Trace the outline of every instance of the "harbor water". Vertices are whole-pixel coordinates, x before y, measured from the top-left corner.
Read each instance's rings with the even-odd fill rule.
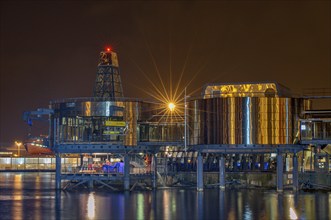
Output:
[[[104,189],[96,189],[90,192],[88,189],[67,191],[55,191],[55,178],[54,173],[27,173],[1,172],[0,177],[0,219],[108,219],[182,219],[261,219],[331,219],[331,192],[301,192],[285,191],[279,194],[274,190],[227,189],[223,191],[216,189],[206,189],[202,192],[197,192],[195,188],[160,188],[154,191],[148,191],[114,192]]]

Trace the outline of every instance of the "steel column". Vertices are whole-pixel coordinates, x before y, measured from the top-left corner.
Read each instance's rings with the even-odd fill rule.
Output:
[[[292,169],[293,175],[293,190],[298,190],[298,185],[299,187],[298,180],[298,159],[296,153],[294,153],[293,156],[293,171]]]
[[[277,158],[277,191],[283,191],[283,165],[284,167],[283,160],[283,155],[279,152],[278,151]]]
[[[318,163],[318,154],[320,151],[320,146],[315,146],[314,149],[314,154],[315,152],[314,157],[314,170],[315,172],[319,172],[320,171]]]
[[[152,165],[153,172],[152,179],[153,177],[152,183],[153,181],[153,189],[156,189],[157,187],[157,154],[153,154],[153,159],[152,157],[153,163],[153,167]]]
[[[203,191],[203,158],[201,153],[199,151],[197,159],[197,190],[199,191]]]
[[[219,159],[219,188],[223,190],[225,189],[225,158],[223,154],[222,154],[220,158]]]
[[[83,154],[80,154],[80,169],[82,169],[83,165]]]
[[[327,154],[325,155],[326,159],[326,171],[329,172],[330,163],[329,154]]]
[[[88,183],[88,187],[89,189],[93,189],[94,185],[94,181],[93,180],[89,180]]]
[[[260,159],[259,157],[260,163],[260,170],[263,171],[264,169],[264,154],[260,155]]]
[[[59,153],[56,153],[56,173],[55,177],[56,181],[56,189],[61,189],[61,158]]]
[[[125,154],[124,157],[124,190],[130,190],[130,158],[128,154]]]

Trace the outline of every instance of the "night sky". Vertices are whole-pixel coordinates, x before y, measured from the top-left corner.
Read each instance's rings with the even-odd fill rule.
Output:
[[[214,82],[234,82],[277,81],[289,87],[294,93],[301,93],[303,88],[331,88],[331,42],[331,1],[213,1],[151,2],[147,1],[137,2],[93,1],[93,3],[74,1],[0,1],[0,72],[1,76],[0,105],[0,146],[11,145],[15,139],[22,140],[27,136],[28,126],[22,121],[22,112],[42,107],[47,108],[50,100],[73,97],[88,97],[92,95],[99,53],[106,46],[111,46],[118,54],[124,93],[126,97],[149,97],[148,93],[156,93],[146,77],[152,80],[158,88],[162,88],[157,72],[159,71],[168,93],[172,87],[173,93],[183,71],[179,87],[181,92],[186,85],[189,93],[199,94],[204,84]]]

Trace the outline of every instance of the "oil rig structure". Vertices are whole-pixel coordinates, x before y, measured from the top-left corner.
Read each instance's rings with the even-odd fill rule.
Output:
[[[314,167],[316,171],[323,172],[330,177],[330,155],[323,150],[331,144],[331,111],[320,109],[314,104],[322,100],[331,99],[330,95],[313,93],[297,97],[293,96],[288,88],[275,82],[257,83],[229,83],[207,84],[198,98],[189,98],[185,106],[185,116],[170,120],[172,113],[164,117],[159,117],[166,107],[161,103],[135,98],[124,98],[117,54],[108,48],[100,53],[100,57],[92,98],[73,98],[51,101],[48,109],[40,109],[24,113],[24,119],[28,122],[45,116],[49,122],[49,132],[46,146],[54,152],[56,159],[56,189],[68,189],[83,185],[91,187],[96,184],[116,190],[111,183],[122,182],[124,190],[129,190],[148,178],[153,188],[157,188],[159,173],[170,172],[169,168],[179,170],[190,170],[196,174],[196,189],[201,192],[205,187],[204,172],[210,168],[218,173],[218,187],[225,190],[227,170],[247,170],[262,171],[274,167],[276,174],[276,186],[278,191],[284,191],[284,174],[291,174],[291,183],[294,190],[299,190],[299,174],[307,167]],[[63,166],[64,155],[69,154],[80,155],[81,169],[85,164],[93,164],[110,155],[115,155],[120,161],[116,166],[116,172],[109,172],[109,167],[115,170],[114,166],[104,166],[98,170],[94,168],[76,171]],[[180,167],[172,167],[174,161],[180,161]]]

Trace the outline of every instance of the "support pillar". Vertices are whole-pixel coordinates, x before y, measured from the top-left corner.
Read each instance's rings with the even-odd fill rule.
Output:
[[[94,181],[93,180],[89,180],[88,183],[88,187],[89,189],[93,189],[94,187]]]
[[[326,170],[324,171],[329,172],[330,163],[329,154],[327,154],[325,155],[326,159]]]
[[[310,171],[313,171],[313,150],[311,145],[310,150]]]
[[[83,154],[80,154],[80,167],[82,170],[83,166],[83,156],[84,158]]]
[[[283,160],[283,155],[279,152],[278,151],[277,158],[277,191],[283,191],[283,165],[284,167]]]
[[[314,170],[315,172],[319,172],[320,171],[318,161],[318,154],[320,153],[321,149],[321,147],[319,146],[315,146],[314,149]]]
[[[203,191],[203,158],[201,152],[198,153],[197,162],[197,190],[199,191]]]
[[[255,170],[257,168],[255,168],[257,156],[255,153],[252,157],[252,161],[251,170]]]
[[[219,188],[223,190],[225,189],[225,158],[223,154],[222,154],[220,158],[219,159]]]
[[[153,177],[152,175],[153,181],[152,179],[153,185],[153,189],[156,189],[157,187],[157,154],[153,154],[153,160],[152,158],[153,162],[153,167],[152,165],[153,173]]]
[[[298,190],[299,183],[298,182],[298,159],[296,153],[294,153],[293,156],[293,170],[292,168],[293,175],[292,173],[293,177],[293,190]]]
[[[259,157],[260,163],[260,170],[263,171],[264,171],[264,154],[260,155],[260,159]]]
[[[125,154],[124,157],[124,190],[130,190],[130,158],[128,154]]]
[[[61,158],[59,153],[56,153],[56,172],[55,176],[56,184],[56,189],[60,189],[62,188],[61,185]]]

